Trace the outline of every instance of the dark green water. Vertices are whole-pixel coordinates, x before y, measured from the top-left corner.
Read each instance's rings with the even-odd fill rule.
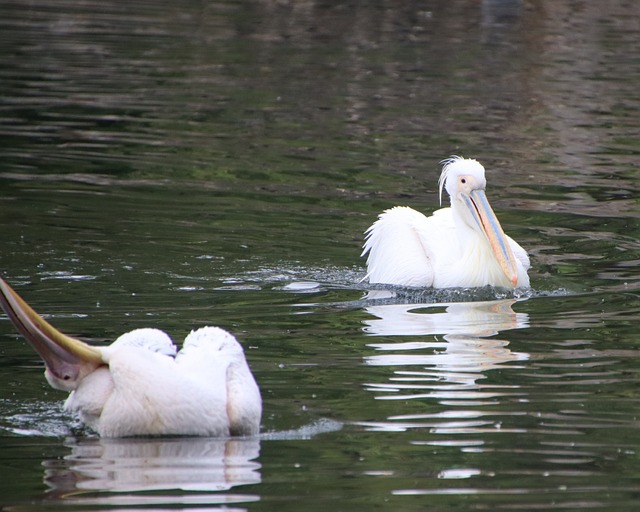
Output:
[[[0,272],[10,283],[60,330],[96,343],[108,343],[124,331],[143,326],[159,326],[179,341],[194,327],[215,323],[239,337],[264,396],[263,438],[251,440],[180,439],[100,441],[60,411],[64,395],[47,387],[37,356],[0,315],[0,504],[7,510],[434,510],[635,510],[640,492],[640,273],[639,134],[640,104],[640,8],[633,2],[472,1],[394,2],[14,2],[0,0]],[[401,203],[428,212],[437,207],[438,161],[452,153],[480,159],[488,170],[488,195],[505,228],[532,255],[531,293],[396,291],[390,296],[367,290],[360,254],[363,232],[383,209]]]

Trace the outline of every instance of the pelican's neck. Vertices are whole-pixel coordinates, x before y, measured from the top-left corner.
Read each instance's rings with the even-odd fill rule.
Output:
[[[512,286],[507,279],[494,254],[488,239],[473,220],[464,214],[464,210],[452,201],[451,207],[457,241],[460,252],[460,258],[455,267],[454,273],[462,286],[480,287],[491,284],[508,288]]]
[[[471,252],[480,246],[487,251],[491,252],[491,248],[488,239],[481,231],[475,220],[465,213],[465,208],[455,201],[451,200],[451,207],[452,215],[455,228],[455,232],[461,249],[464,254]]]

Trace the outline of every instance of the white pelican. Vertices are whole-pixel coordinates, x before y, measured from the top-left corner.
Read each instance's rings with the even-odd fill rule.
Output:
[[[475,160],[455,156],[443,161],[443,169],[439,179],[440,203],[443,187],[450,196],[451,207],[438,210],[428,217],[410,207],[394,207],[383,212],[375,223],[365,232],[366,238],[362,255],[367,255],[367,277],[369,282],[400,286],[445,288],[494,286],[506,288],[529,287],[527,270],[530,266],[529,258],[522,247],[505,234],[485,195],[486,180],[484,167]]]
[[[82,421],[103,437],[178,435],[222,437],[232,435],[253,435],[258,434],[262,408],[260,392],[246,361],[242,347],[232,335],[218,327],[206,327],[190,332],[179,353],[167,334],[157,329],[137,329],[121,336],[108,347],[95,347],[61,333],[43,319],[0,277],[0,303],[14,325],[40,355],[46,366],[45,377],[53,388],[70,392],[64,408],[77,414]]]

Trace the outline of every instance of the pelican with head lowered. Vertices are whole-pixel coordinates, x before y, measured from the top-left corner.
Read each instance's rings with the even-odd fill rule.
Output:
[[[65,403],[66,409],[77,414],[83,422],[104,437],[154,436],[175,435],[222,437],[233,435],[256,435],[259,431],[262,407],[260,392],[246,361],[242,347],[232,335],[218,327],[205,327],[191,332],[186,338],[179,353],[167,334],[157,329],[137,329],[121,336],[108,346],[96,347],[62,334],[34,311],[4,280],[0,278],[0,304],[14,325],[40,355],[46,366],[45,376],[51,387],[71,393]]]
[[[529,287],[527,270],[530,266],[529,258],[521,246],[505,234],[485,195],[486,181],[484,168],[478,161],[455,156],[443,161],[443,168],[439,181],[440,199],[444,188],[450,197],[451,206],[436,211],[429,217],[409,207],[395,207],[383,212],[378,219],[366,232],[363,256],[367,255],[367,277],[370,282],[397,286],[442,288],[491,286],[507,288]]]

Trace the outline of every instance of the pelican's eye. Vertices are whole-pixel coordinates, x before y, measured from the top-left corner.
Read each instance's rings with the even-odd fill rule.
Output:
[[[460,177],[460,182],[463,184],[467,183],[466,182],[466,178],[462,177],[461,179]]]

